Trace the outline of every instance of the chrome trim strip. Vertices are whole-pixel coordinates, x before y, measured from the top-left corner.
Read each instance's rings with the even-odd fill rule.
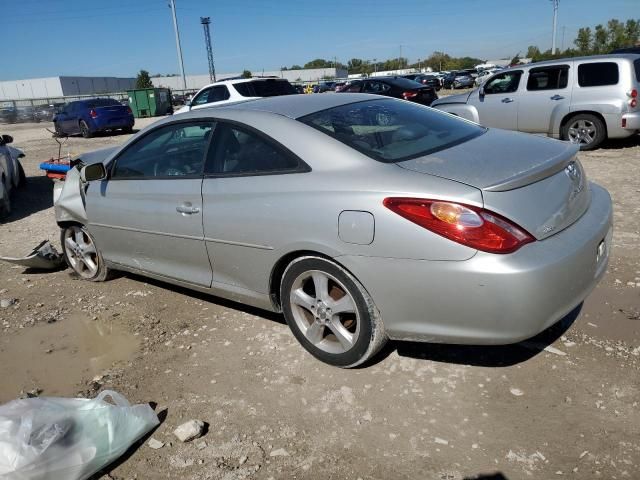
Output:
[[[90,226],[93,226],[113,229],[154,235],[165,236],[194,240],[203,240],[209,242],[239,246],[264,250],[274,250],[274,247],[268,246],[228,240],[216,239],[215,238],[184,235],[140,229],[128,227],[118,226],[96,223],[89,223]]]
[[[275,247],[262,245],[239,242],[228,240],[217,239],[213,238],[205,237],[204,240],[209,242],[225,244],[250,248],[265,250],[274,250]]]
[[[88,226],[94,226],[114,229],[117,230],[121,230],[154,235],[165,236],[187,239],[196,240],[203,240],[203,236],[198,236],[184,235],[162,232],[146,230],[128,227],[110,225],[90,222]]]

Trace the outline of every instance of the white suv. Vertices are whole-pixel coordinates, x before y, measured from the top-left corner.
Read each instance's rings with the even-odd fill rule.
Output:
[[[239,102],[258,98],[293,94],[297,93],[293,87],[286,79],[276,78],[244,78],[240,79],[230,79],[217,82],[204,87],[196,93],[191,101],[186,102],[186,105],[174,112],[174,114],[186,113],[192,110],[209,107]]]

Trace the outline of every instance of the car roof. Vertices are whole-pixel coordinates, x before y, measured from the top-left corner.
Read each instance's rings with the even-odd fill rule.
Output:
[[[268,97],[212,107],[198,109],[182,115],[192,118],[209,117],[213,111],[258,111],[275,114],[295,119],[334,107],[370,100],[384,100],[385,98],[378,95],[355,93],[337,93],[335,94],[310,95],[298,94]]]
[[[244,83],[260,81],[288,81],[287,79],[276,77],[262,77],[240,78],[235,77],[233,78],[225,79],[207,85],[201,88],[206,88],[219,85],[237,84]]]
[[[557,65],[565,62],[574,61],[598,60],[625,59],[633,61],[640,58],[640,54],[628,54],[608,54],[574,57],[558,58],[560,59],[549,60],[510,67],[505,70],[515,70],[523,68]]]

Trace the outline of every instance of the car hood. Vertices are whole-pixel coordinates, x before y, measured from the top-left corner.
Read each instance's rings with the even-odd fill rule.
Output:
[[[544,137],[497,129],[488,129],[485,133],[473,139],[433,154],[398,163],[400,167],[417,172],[445,178],[467,184],[486,191],[505,191],[515,189],[538,181],[562,170],[575,156],[578,150],[576,145]]]
[[[102,162],[110,158],[113,153],[121,147],[119,146],[113,146],[81,154],[78,158],[86,165]]]
[[[467,93],[457,94],[443,97],[433,102],[432,106],[440,104],[460,103],[462,104],[467,103],[468,99],[473,91]]]

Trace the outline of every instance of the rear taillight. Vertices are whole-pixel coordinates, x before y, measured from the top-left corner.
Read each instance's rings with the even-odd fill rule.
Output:
[[[92,109],[93,110],[90,110],[89,114],[91,117],[92,118],[97,118],[98,115],[96,111]]]
[[[450,202],[413,198],[402,198],[390,197],[383,201],[384,206],[408,220],[439,235],[466,246],[490,253],[504,254],[514,252],[527,243],[534,242],[535,238],[523,229],[501,216],[482,208]]]
[[[132,110],[128,105],[127,110],[129,114],[132,114]]]
[[[636,98],[632,98],[629,103],[629,106],[633,108],[635,108],[637,105],[637,100]]]
[[[407,91],[402,93],[402,97],[406,100],[413,98],[415,98],[418,94],[417,92],[411,91]]]
[[[635,88],[628,93],[628,96],[631,98],[629,102],[629,106],[632,108],[634,108],[637,106],[638,100],[637,101],[638,92]]]

